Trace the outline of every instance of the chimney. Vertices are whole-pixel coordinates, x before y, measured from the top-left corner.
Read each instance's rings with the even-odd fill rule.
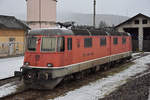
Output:
[[[48,28],[57,26],[56,25],[56,5],[57,1],[55,0],[26,0],[27,4],[27,22],[31,29]]]

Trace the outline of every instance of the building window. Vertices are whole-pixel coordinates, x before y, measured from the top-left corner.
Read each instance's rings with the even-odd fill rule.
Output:
[[[84,47],[86,48],[88,48],[92,47],[92,38],[85,38],[84,41]]]
[[[72,38],[68,38],[67,40],[67,44],[68,50],[72,50]]]
[[[106,37],[102,37],[101,39],[100,37],[100,44],[101,46],[105,46],[106,44]]]
[[[114,37],[116,38],[113,38],[113,44],[116,45],[118,44],[118,38]]]
[[[143,24],[147,24],[149,22],[145,19],[143,20],[142,21]]]
[[[126,44],[126,38],[124,37],[122,37],[122,44]]]
[[[135,20],[134,22],[135,24],[139,24],[139,20]]]
[[[15,38],[9,38],[9,42],[14,42],[15,40]]]

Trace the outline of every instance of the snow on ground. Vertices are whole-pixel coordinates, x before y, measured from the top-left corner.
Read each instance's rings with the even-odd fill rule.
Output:
[[[12,57],[14,58],[10,58],[0,59],[0,79],[2,79],[10,77],[14,75],[14,71],[18,70],[19,72],[21,65],[22,67],[24,57]]]
[[[15,92],[17,87],[14,82],[10,83],[4,85],[0,87],[0,98],[4,96],[6,96]]]
[[[132,56],[135,56],[141,53],[142,52],[137,52],[139,53],[133,53]]]
[[[136,63],[127,69],[123,71],[112,76],[109,76],[105,78],[98,80],[95,82],[89,83],[89,85],[87,85],[73,91],[68,92],[65,96],[61,96],[54,99],[55,100],[97,100],[104,97],[106,95],[107,95],[112,92],[117,88],[122,85],[126,83],[127,79],[130,79],[131,77],[148,69],[147,63],[150,63],[150,55],[148,56],[146,56],[142,58],[138,59],[134,61]],[[51,98],[50,100],[52,100]]]

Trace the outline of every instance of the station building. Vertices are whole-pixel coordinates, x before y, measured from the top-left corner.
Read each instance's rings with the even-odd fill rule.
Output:
[[[132,41],[133,51],[150,51],[150,17],[140,13],[131,18],[123,22],[116,26],[115,27],[116,30],[120,32],[126,32],[130,33],[132,37]]]
[[[23,54],[24,52],[25,37],[27,32],[30,28],[23,22],[19,20],[12,16],[8,16],[0,15],[0,56],[5,56],[12,55]]]

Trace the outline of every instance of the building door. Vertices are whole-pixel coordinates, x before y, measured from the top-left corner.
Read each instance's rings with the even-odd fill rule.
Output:
[[[9,38],[9,55],[14,55],[15,53],[15,38]]]
[[[65,64],[69,65],[72,64],[72,38],[68,37],[66,43],[67,43],[67,47],[65,51]]]
[[[149,52],[150,50],[150,27],[146,27],[148,28],[144,28],[143,41],[143,51]]]
[[[138,28],[124,28],[124,31],[130,33],[132,37],[132,51],[139,51],[139,41],[138,36],[139,38],[138,33]]]

